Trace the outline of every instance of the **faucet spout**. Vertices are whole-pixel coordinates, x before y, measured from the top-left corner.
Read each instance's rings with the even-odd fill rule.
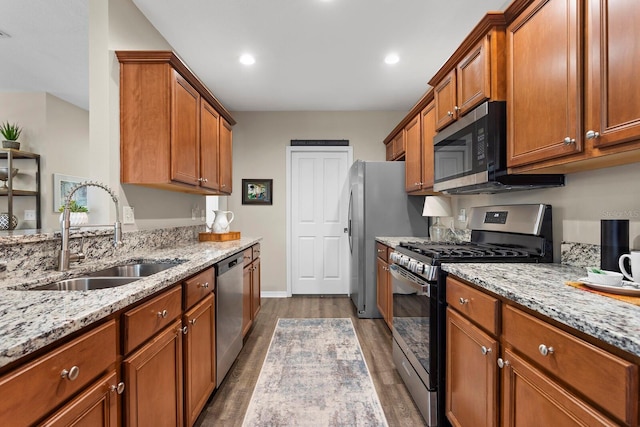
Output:
[[[74,186],[69,192],[65,200],[63,214],[63,218],[61,224],[61,248],[58,254],[58,271],[64,271],[68,270],[72,261],[79,261],[83,259],[85,254],[73,252],[69,249],[70,237],[70,205],[74,194],[80,189],[84,187],[96,187],[105,190],[111,197],[115,205],[116,215],[116,220],[114,224],[114,231],[113,246],[116,248],[122,244],[122,232],[119,211],[119,201],[114,191],[106,185],[98,182],[90,181],[85,181]]]

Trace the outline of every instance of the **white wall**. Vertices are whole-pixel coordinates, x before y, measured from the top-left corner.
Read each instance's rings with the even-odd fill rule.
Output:
[[[489,195],[456,196],[452,198],[452,206],[455,214],[460,208],[498,204],[544,203],[551,204],[553,209],[554,253],[556,260],[559,260],[559,248],[562,241],[585,243],[600,245],[600,219],[630,219],[630,244],[632,248],[640,249],[640,163],[633,164],[566,175],[566,187]],[[467,224],[456,221],[456,228],[465,228]]]
[[[385,160],[384,139],[406,114],[406,112],[236,112],[232,115],[238,122],[233,131],[233,195],[219,198],[221,208],[233,211],[236,216],[231,228],[247,236],[263,237],[262,248],[262,290],[268,292],[286,292],[286,149],[292,139],[348,139],[354,150],[354,159],[373,160]],[[273,206],[241,205],[241,183],[243,178],[264,179],[273,179]]]
[[[120,185],[119,154],[120,141],[119,128],[119,64],[114,52],[118,50],[173,50],[168,42],[164,39],[130,0],[110,0],[106,2],[91,2],[89,14],[90,24],[90,122],[91,154],[92,158],[101,160],[92,170],[94,176],[120,192],[121,206],[129,205],[135,207],[136,225],[124,228],[148,229],[171,226],[190,225],[203,222],[199,218],[194,222],[191,214],[193,206],[205,209],[205,198],[201,196],[153,189],[130,185]],[[104,206],[109,215],[109,220],[113,220],[112,208]],[[109,205],[110,201],[105,195],[100,202]]]
[[[89,153],[89,113],[85,110],[44,92],[17,92],[13,93],[0,93],[0,119],[18,123],[24,129],[19,139],[22,150],[41,154],[41,168],[40,172],[42,229],[58,229],[59,214],[54,213],[53,198],[53,173],[84,177],[90,176],[91,164],[87,161]],[[19,170],[19,174],[14,181],[14,188],[35,190],[35,162],[28,160],[20,160],[15,163]],[[34,198],[28,197],[19,197],[14,199],[14,213],[19,219],[18,229],[35,228],[36,221],[24,221],[24,209],[35,209]],[[6,198],[1,198],[0,205],[6,212]]]

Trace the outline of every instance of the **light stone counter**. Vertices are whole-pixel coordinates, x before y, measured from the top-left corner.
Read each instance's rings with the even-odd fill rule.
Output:
[[[26,272],[23,277],[18,270],[0,281],[0,363],[0,367],[16,360],[51,343],[165,288],[169,287],[231,255],[260,242],[260,238],[244,237],[235,241],[194,243],[174,246],[170,249],[137,250],[134,256],[129,255],[122,258],[108,258],[108,262],[93,261],[74,265],[69,272],[58,272],[51,270],[40,272]],[[116,288],[86,291],[32,291],[27,288],[67,278],[80,276],[89,272],[120,264],[140,261],[167,262],[182,262],[173,268]]]
[[[575,280],[586,275],[585,269],[557,264],[487,263],[442,264],[444,270],[489,291],[593,337],[640,357],[640,306],[582,290],[566,285],[565,282]]]

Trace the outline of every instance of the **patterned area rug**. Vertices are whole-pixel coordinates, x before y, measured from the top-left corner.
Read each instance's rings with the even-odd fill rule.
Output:
[[[243,422],[244,427],[263,426],[388,426],[351,320],[347,318],[317,319],[279,319]]]

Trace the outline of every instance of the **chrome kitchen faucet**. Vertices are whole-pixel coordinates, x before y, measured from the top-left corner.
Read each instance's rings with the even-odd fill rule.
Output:
[[[122,233],[119,215],[119,202],[115,193],[107,185],[100,183],[91,181],[87,181],[78,184],[71,189],[66,198],[64,206],[63,217],[61,224],[61,248],[58,254],[58,271],[64,271],[68,270],[70,266],[70,262],[77,262],[82,260],[86,257],[82,251],[77,252],[73,252],[69,250],[70,230],[70,204],[73,196],[78,189],[85,187],[96,187],[105,190],[111,197],[115,205],[116,211],[116,220],[113,225],[114,229],[114,235],[113,246],[116,248],[122,244]],[[106,225],[83,225],[83,227],[103,227]]]

